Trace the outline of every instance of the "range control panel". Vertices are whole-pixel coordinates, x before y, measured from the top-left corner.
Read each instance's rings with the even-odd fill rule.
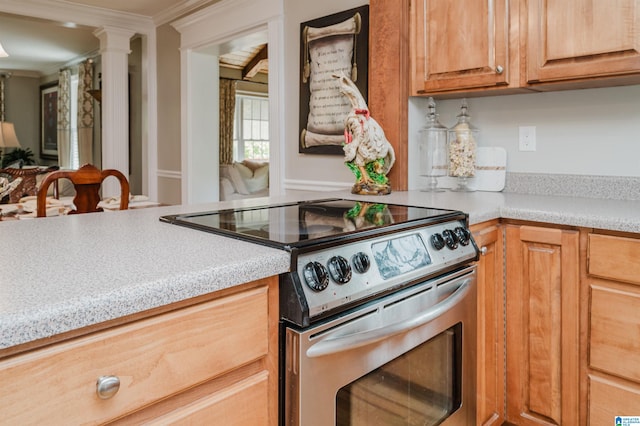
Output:
[[[349,241],[333,247],[302,254],[298,257],[296,273],[302,286],[309,309],[309,316],[313,317],[333,309],[390,289],[448,269],[452,267],[475,259],[477,255],[477,248],[468,229],[462,221],[451,221],[403,231],[388,235],[374,237],[356,242]]]

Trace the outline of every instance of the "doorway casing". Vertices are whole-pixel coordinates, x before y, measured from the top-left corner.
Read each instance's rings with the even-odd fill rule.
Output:
[[[284,145],[281,132],[284,127],[283,108],[284,95],[283,72],[283,0],[224,0],[171,24],[180,33],[181,63],[181,204],[193,204],[219,201],[219,162],[218,143],[211,143],[218,140],[219,110],[218,78],[219,74],[218,57],[220,53],[218,47],[254,33],[266,32],[267,36],[269,64],[269,122],[270,152],[269,181],[270,195],[282,194],[283,168],[282,156]]]

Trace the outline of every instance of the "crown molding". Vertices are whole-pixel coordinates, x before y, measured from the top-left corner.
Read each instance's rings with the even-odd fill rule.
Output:
[[[20,77],[31,78],[40,79],[42,76],[39,72],[33,71],[18,70],[4,71],[0,70],[0,75],[6,74],[7,73],[11,75],[13,77]]]
[[[279,19],[283,14],[282,0],[221,0],[205,8],[171,22],[171,26],[181,33],[181,48],[198,48],[210,44],[211,40],[202,37],[204,33],[219,41],[228,36],[236,36],[246,31],[253,31],[257,27],[265,24],[274,19]],[[212,22],[216,24],[215,31],[211,30]],[[224,20],[220,21],[221,16],[225,16]]]
[[[135,30],[139,33],[146,34],[157,26],[163,25],[188,14],[191,12],[219,2],[221,0],[188,0],[176,1],[174,5],[153,16],[146,16],[79,4],[63,0],[0,0],[0,12],[8,13],[62,22],[73,22],[77,24],[95,27],[106,26],[117,26]]]
[[[98,27],[108,26],[131,29],[138,33],[146,34],[156,29],[151,17],[83,5],[63,0],[0,0],[0,12],[3,12],[61,22],[72,22],[79,25]]]
[[[166,24],[179,18],[191,12],[212,4],[219,2],[221,0],[181,0],[183,1],[178,1],[171,7],[153,16],[153,21],[156,26]]]

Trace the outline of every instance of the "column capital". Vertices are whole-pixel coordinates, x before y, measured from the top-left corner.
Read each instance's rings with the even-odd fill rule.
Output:
[[[100,41],[100,53],[107,51],[117,51],[128,54],[130,53],[130,39],[135,35],[135,31],[116,27],[104,26],[95,30],[93,33]]]

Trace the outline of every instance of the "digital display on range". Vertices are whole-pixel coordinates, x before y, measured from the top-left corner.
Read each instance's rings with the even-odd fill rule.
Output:
[[[372,244],[371,248],[380,273],[384,280],[413,271],[421,267],[429,265],[432,261],[420,234],[417,233]]]

